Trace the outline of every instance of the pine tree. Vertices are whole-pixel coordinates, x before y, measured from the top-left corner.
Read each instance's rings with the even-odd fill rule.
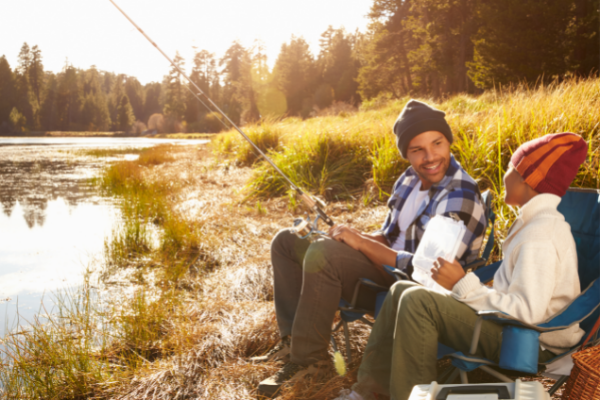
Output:
[[[221,99],[224,110],[227,114],[236,124],[240,123],[242,111],[242,99],[243,95],[240,92],[240,87],[244,65],[244,59],[246,51],[237,40],[228,49],[223,57],[220,61],[219,65],[223,67],[221,73],[223,77],[223,81],[224,85]]]
[[[481,26],[474,38],[475,46],[474,61],[469,64],[469,74],[479,87],[487,88],[497,84],[526,81],[532,83],[551,80],[573,72],[582,75],[586,75],[593,70],[597,70],[600,53],[598,38],[598,11],[585,16],[579,15],[595,8],[597,10],[598,1],[581,0],[576,2],[564,0],[548,2],[541,6],[536,0],[499,0],[492,2],[483,2],[479,8]]]
[[[32,58],[30,49],[27,43],[24,43],[21,48],[18,58],[18,64],[16,69],[15,84],[15,105],[19,112],[24,116],[27,121],[27,128],[32,129],[34,128],[35,122],[34,114],[37,109],[37,102],[32,92],[29,78],[29,74]]]
[[[333,101],[354,102],[359,98],[356,92],[358,86],[355,81],[358,74],[358,63],[353,54],[353,37],[345,32],[343,28],[337,30],[330,26],[321,36],[320,45],[320,53],[317,61],[317,65],[321,81],[321,85],[317,90],[315,101],[318,107],[322,108],[328,106]],[[328,95],[333,92],[333,97]]]
[[[117,130],[126,132],[130,130],[135,119],[134,113],[128,98],[126,95],[122,95],[118,103],[117,110],[117,119],[116,124]]]
[[[79,122],[79,114],[81,107],[81,95],[77,70],[68,63],[58,77],[56,100],[57,128],[65,131],[80,129]]]
[[[216,61],[213,54],[205,50],[195,52],[193,63],[194,64],[189,78],[208,96],[214,101],[212,94],[212,82],[218,79],[216,65]],[[192,131],[204,131],[203,121],[205,116],[210,110],[200,103],[193,93],[200,97],[204,103],[208,106],[209,104],[203,96],[197,92],[196,88],[189,82],[188,86],[190,90],[186,94],[186,106],[185,119]]]
[[[144,98],[144,113],[142,121],[145,121],[147,125],[151,115],[156,114],[162,112],[163,108],[160,101],[161,97],[162,87],[160,83],[152,82],[144,86],[145,97]]]
[[[310,52],[308,43],[302,38],[297,38],[293,36],[289,43],[284,43],[282,46],[274,67],[274,79],[279,89],[285,94],[288,108],[287,115],[300,115],[306,118],[312,110],[313,94],[316,78],[316,71],[314,59]]]
[[[44,85],[44,72],[41,51],[37,45],[34,45],[31,51],[31,59],[28,70],[28,74],[31,88],[38,104],[41,104],[41,97],[42,89]]]
[[[55,75],[47,72],[45,80],[45,86],[43,100],[40,109],[40,121],[42,130],[50,131],[58,129],[57,102],[58,81]]]
[[[173,65],[166,79],[165,102],[163,112],[169,121],[168,125],[173,126],[168,130],[174,130],[176,125],[183,122],[186,108],[185,93],[186,90],[182,81],[181,75]],[[184,64],[184,60],[180,55],[178,51],[173,61],[179,68],[183,70]]]
[[[359,85],[358,90],[362,97],[368,99],[376,96],[381,92],[386,92],[398,97],[411,93],[413,89],[413,81],[411,73],[411,66],[408,56],[412,39],[403,24],[409,17],[411,5],[416,0],[374,0],[369,16],[371,22],[369,26],[369,32],[359,40],[357,55],[361,66],[357,80]]]
[[[91,68],[83,73],[83,84],[82,93],[83,99],[81,113],[81,120],[82,128],[88,131],[107,131],[111,125],[111,120],[108,106],[107,97],[103,90],[102,83],[103,80],[100,74],[93,65]]]
[[[14,96],[15,88],[14,75],[5,56],[1,56],[0,59],[0,131],[7,130],[10,112],[14,106]]]
[[[124,90],[128,98],[134,113],[136,119],[142,121],[144,118],[144,105],[143,88],[139,81],[134,77],[127,77],[125,81]]]

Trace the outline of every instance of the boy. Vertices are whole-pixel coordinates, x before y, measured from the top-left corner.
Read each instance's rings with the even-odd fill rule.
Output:
[[[459,351],[468,352],[478,310],[500,310],[531,324],[539,323],[563,308],[580,293],[575,243],[568,224],[557,210],[560,197],[564,195],[586,157],[587,145],[579,135],[562,133],[542,137],[523,144],[513,154],[509,168],[504,177],[506,204],[521,207],[519,215],[509,231],[503,246],[505,257],[494,277],[493,288],[485,287],[473,273],[466,274],[460,264],[439,259],[432,268],[433,280],[452,292],[449,297],[410,282],[402,281],[392,286],[370,336],[358,374],[358,381],[351,392],[347,391],[338,398],[351,400],[374,399],[377,394],[390,395],[392,399],[403,400],[408,398],[414,385],[431,383],[436,378],[436,357],[438,341]],[[544,362],[557,353],[576,344],[584,332],[576,325],[567,329],[541,334],[539,360]],[[499,360],[502,327],[490,321],[484,321],[476,355],[493,360]]]

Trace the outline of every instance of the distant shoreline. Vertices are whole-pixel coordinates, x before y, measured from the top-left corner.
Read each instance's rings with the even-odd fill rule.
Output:
[[[47,132],[42,131],[38,132],[26,132],[19,134],[0,134],[0,137],[7,138],[40,137],[99,137],[122,138],[149,138],[182,139],[211,139],[218,134],[212,133],[163,133],[152,135],[139,135],[121,132],[98,132],[52,131]]]

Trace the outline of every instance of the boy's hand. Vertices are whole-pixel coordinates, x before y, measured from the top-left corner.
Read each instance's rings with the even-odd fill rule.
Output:
[[[331,238],[337,241],[342,242],[347,244],[354,249],[360,251],[360,245],[363,239],[359,231],[349,226],[341,224],[342,225],[335,225],[329,229],[328,233]]]
[[[447,261],[440,257],[434,262],[434,266],[431,270],[432,274],[432,278],[440,285],[448,290],[452,290],[455,284],[466,275],[460,263],[456,259],[451,263]]]

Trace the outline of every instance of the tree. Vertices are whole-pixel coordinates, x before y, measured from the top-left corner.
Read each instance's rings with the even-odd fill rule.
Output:
[[[154,114],[161,113],[163,109],[160,100],[161,98],[162,88],[161,84],[156,82],[145,84],[144,89],[145,94],[144,107],[144,112],[143,121],[149,121],[150,116]]]
[[[345,102],[354,102],[358,99],[357,90],[358,85],[355,80],[358,74],[358,69],[359,65],[353,54],[353,37],[345,32],[343,28],[337,30],[330,26],[321,36],[320,43],[320,51],[317,63],[321,80],[320,88],[317,90],[315,102],[323,105],[316,104],[321,108],[330,104],[333,100]],[[328,96],[323,97],[318,95],[319,93],[328,95],[333,90],[333,96],[328,104],[326,104]]]
[[[165,102],[163,112],[167,118],[170,118],[178,122],[183,121],[186,107],[185,96],[185,90],[181,75],[173,65],[170,70],[169,75],[165,78],[166,90]],[[183,71],[184,64],[184,60],[180,55],[178,51],[173,61]]]
[[[90,131],[105,131],[109,129],[111,125],[111,120],[108,106],[107,97],[104,92],[102,86],[102,77],[93,65],[89,70],[83,72],[83,85],[82,94],[83,98],[81,114],[81,122],[83,129]]]
[[[63,70],[58,76],[56,99],[56,105],[57,125],[58,129],[66,131],[79,129],[79,114],[81,107],[81,97],[77,71],[75,68],[68,64],[66,64]]]
[[[16,107],[13,107],[9,116],[9,121],[13,132],[23,132],[27,123],[26,117],[22,114],[20,113]]]
[[[369,16],[370,21],[368,34],[359,39],[357,56],[361,64],[357,80],[359,85],[358,91],[365,100],[376,96],[381,92],[388,92],[397,97],[411,93],[413,89],[413,82],[411,74],[411,65],[408,59],[408,53],[411,42],[411,38],[403,23],[408,18],[411,5],[413,0],[374,0]]]
[[[47,72],[45,80],[45,87],[43,99],[40,110],[40,122],[43,130],[49,131],[58,129],[57,102],[58,83],[55,75]]]
[[[475,45],[473,62],[469,64],[469,75],[476,83],[478,87],[485,88],[491,87],[495,84],[507,84],[513,82],[527,81],[533,83],[539,80],[546,81],[571,73],[586,75],[599,67],[597,63],[600,56],[600,44],[598,40],[598,12],[589,12],[598,9],[598,0],[586,0],[572,1],[562,0],[545,3],[543,7],[535,0],[499,0],[492,2],[482,2],[478,10],[478,16],[481,22],[479,29],[473,38]]]
[[[27,43],[24,43],[21,48],[18,58],[18,64],[16,69],[15,84],[15,106],[23,115],[27,121],[28,128],[34,128],[36,119],[34,116],[38,108],[38,104],[32,91],[29,78],[29,74],[32,58],[30,49]]]
[[[129,131],[132,125],[135,120],[135,116],[132,109],[131,105],[127,96],[123,94],[120,99],[118,103],[117,110],[117,117],[116,126],[117,130],[122,131]]]
[[[240,91],[240,86],[242,78],[244,65],[245,61],[246,51],[240,43],[235,41],[228,49],[223,57],[220,61],[219,65],[223,67],[222,73],[224,85],[222,95],[222,103],[224,110],[231,119],[239,125],[242,112],[242,100],[243,96]]]
[[[312,95],[316,79],[316,71],[314,59],[310,52],[308,43],[302,38],[292,37],[290,42],[283,44],[275,64],[273,74],[278,88],[285,94],[288,107],[287,115],[301,115],[305,117],[312,111]]]
[[[42,89],[44,85],[44,74],[41,51],[37,45],[34,45],[31,51],[31,55],[30,62],[28,70],[29,81],[34,95],[38,104],[41,104],[41,97]]]
[[[213,82],[218,82],[218,75],[216,65],[216,61],[213,54],[205,50],[195,52],[193,63],[194,64],[189,78],[208,96],[215,101],[213,97]],[[185,120],[191,127],[190,129],[194,131],[204,131],[204,117],[210,110],[200,103],[193,93],[196,93],[208,107],[208,102],[198,92],[190,82],[189,87],[190,90],[186,93],[186,105]]]
[[[0,129],[2,129],[3,124],[8,124],[9,116],[14,105],[14,94],[15,88],[14,75],[5,56],[1,56],[0,59]]]
[[[125,79],[124,90],[128,98],[134,113],[136,119],[142,121],[144,120],[144,105],[143,88],[139,81],[134,77],[128,77]]]

